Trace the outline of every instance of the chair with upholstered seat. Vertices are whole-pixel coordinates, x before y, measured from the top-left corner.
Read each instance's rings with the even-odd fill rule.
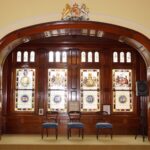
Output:
[[[68,111],[69,121],[67,125],[68,129],[67,128],[68,132],[67,130],[68,140],[70,136],[71,138],[71,130],[74,129],[78,129],[79,131],[79,137],[81,132],[82,138],[83,140],[84,136],[84,125],[81,121],[80,123],[81,113],[80,111],[70,111],[69,113]]]
[[[104,111],[100,111],[98,112],[99,118],[99,122],[96,123],[96,135],[98,140],[98,138],[100,133],[103,134],[101,133],[105,131],[102,130],[107,130],[108,134],[109,132],[112,140],[113,130],[112,132],[113,126],[110,122],[107,121],[108,112]],[[106,134],[106,131],[105,132]]]
[[[57,140],[58,134],[58,112],[56,111],[51,111],[46,113],[46,118],[45,116],[44,120],[42,124],[42,126],[41,135],[43,140],[44,130],[46,130],[47,138],[48,136],[48,129],[55,129],[55,135]]]

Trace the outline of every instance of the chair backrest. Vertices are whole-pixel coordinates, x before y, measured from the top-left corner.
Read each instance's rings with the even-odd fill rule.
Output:
[[[96,113],[99,115],[99,120],[105,122],[107,121],[107,116],[109,115],[107,111],[100,111]]]
[[[46,121],[57,122],[58,120],[58,111],[47,111],[46,114]]]
[[[81,112],[79,111],[69,111],[68,114],[70,122],[75,122],[80,121],[81,116]]]

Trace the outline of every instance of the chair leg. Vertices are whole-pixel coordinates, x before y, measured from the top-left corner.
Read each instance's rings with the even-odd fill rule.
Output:
[[[56,141],[58,137],[58,129],[56,127],[55,129]]]
[[[48,129],[46,127],[46,133],[48,138]]]
[[[97,128],[96,134],[97,138],[98,141],[99,132],[99,129]]]
[[[79,138],[80,136],[80,131],[81,129],[79,127]]]
[[[43,135],[44,129],[43,127],[41,130],[41,136],[43,140]]]
[[[68,128],[67,131],[67,136],[69,140],[70,134],[70,128]]]
[[[111,140],[113,136],[113,131],[111,127]]]
[[[84,137],[84,129],[82,127],[81,131],[82,129],[82,140]]]

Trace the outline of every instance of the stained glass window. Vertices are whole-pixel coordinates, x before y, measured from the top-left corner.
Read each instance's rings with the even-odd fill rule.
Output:
[[[62,52],[62,62],[67,62],[67,53],[66,52]]]
[[[118,62],[118,53],[117,52],[113,52],[113,61],[114,63]]]
[[[55,52],[51,51],[49,53],[49,62],[54,62],[54,53]]]
[[[95,52],[94,55],[95,62],[99,62],[99,52]]]
[[[35,107],[35,69],[16,69],[16,82],[15,99],[15,111],[34,111]]]
[[[56,62],[60,62],[60,52],[58,50],[56,53],[56,57],[54,58],[56,58]]]
[[[86,53],[85,52],[81,52],[81,62],[86,62]]]
[[[48,111],[57,110],[64,112],[68,111],[67,110],[67,69],[48,69],[48,103],[47,108],[48,106]]]
[[[36,52],[32,51],[30,53],[30,62],[35,62],[35,53]]]
[[[131,52],[127,52],[126,55],[126,62],[129,63],[131,62]]]
[[[23,60],[24,62],[28,62],[28,52],[26,50],[23,55]]]
[[[112,72],[112,80],[113,84],[112,82],[113,94],[113,111],[116,112],[132,112],[133,110],[133,104],[132,87],[132,70],[130,69],[113,69]]]
[[[125,62],[125,59],[124,52],[120,52],[120,62],[123,63]]]
[[[99,81],[100,75],[99,69],[81,69],[80,72],[80,96],[81,102],[80,100],[81,106],[81,111],[85,111],[85,112],[89,111],[93,112],[101,110],[100,109],[100,88],[99,83],[100,85]]]
[[[92,52],[88,52],[88,62],[92,62]]]
[[[21,51],[18,51],[17,54],[17,62],[21,62],[21,57],[22,59],[21,55]]]

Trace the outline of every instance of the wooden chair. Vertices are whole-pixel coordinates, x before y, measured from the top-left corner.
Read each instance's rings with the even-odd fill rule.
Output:
[[[42,124],[42,126],[41,135],[43,140],[44,130],[45,128],[47,136],[48,138],[48,129],[55,129],[55,135],[57,140],[58,134],[58,112],[56,111],[51,111],[46,113],[46,118],[45,116],[44,120]]]
[[[100,111],[98,112],[99,118],[99,122],[96,123],[96,133],[97,139],[98,139],[100,132],[102,135],[103,130],[107,130],[110,134],[112,140],[113,133],[112,129],[113,131],[113,125],[109,122],[107,120],[108,112],[104,111]]]
[[[68,137],[68,140],[70,136],[71,138],[71,130],[74,129],[78,129],[79,131],[79,138],[80,136],[80,131],[82,135],[82,140],[84,137],[84,125],[81,121],[80,123],[81,113],[80,111],[70,111],[69,113],[68,111],[69,121],[67,125],[68,129],[67,133]]]

